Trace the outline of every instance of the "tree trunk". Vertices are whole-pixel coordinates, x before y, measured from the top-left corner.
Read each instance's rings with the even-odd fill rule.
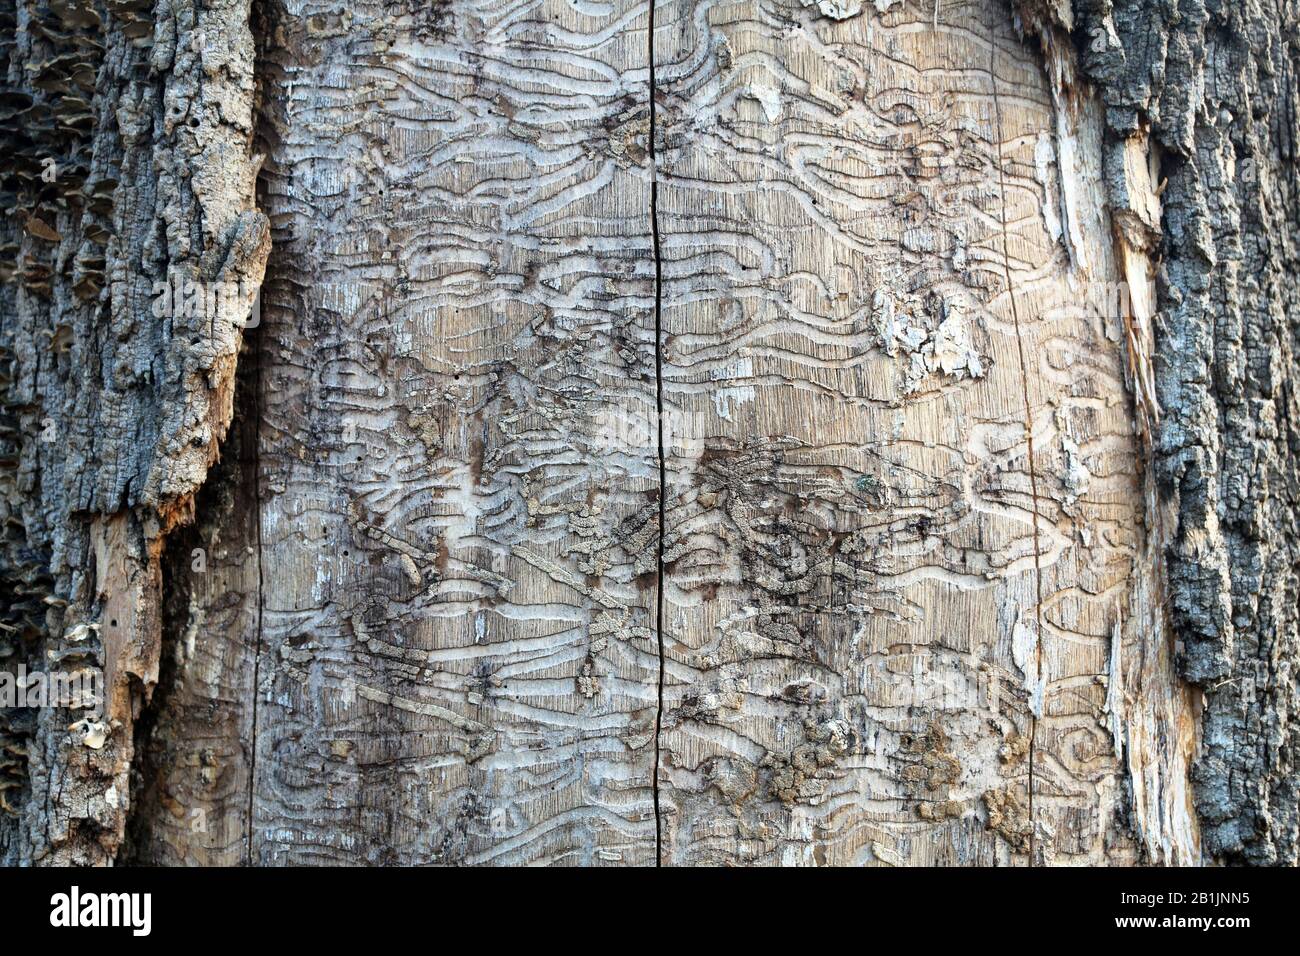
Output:
[[[234,0],[7,0],[6,47],[5,379],[1,655],[5,671],[90,667],[104,673],[104,713],[60,706],[0,710],[0,860],[11,863],[251,863],[1101,865],[1297,862],[1299,419],[1296,394],[1300,18],[1292,2],[965,0],[645,0],[348,4]]]

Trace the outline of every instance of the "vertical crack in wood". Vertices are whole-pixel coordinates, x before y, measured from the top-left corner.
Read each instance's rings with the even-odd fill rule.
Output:
[[[248,345],[254,351],[253,392],[252,413],[254,417],[252,458],[253,476],[252,480],[257,576],[256,622],[254,643],[248,787],[246,838],[246,865],[253,866],[254,802],[256,786],[258,739],[258,702],[260,691],[260,664],[263,642],[264,603],[265,589],[263,558],[262,500],[261,485],[261,454],[262,367],[260,346],[261,336],[260,330]]]
[[[254,628],[252,697],[249,730],[248,786],[245,833],[245,865],[254,867],[254,805],[256,791],[259,723],[260,665],[264,641],[265,584],[263,558],[263,505],[261,475],[263,388],[262,348],[263,330],[259,310],[257,330],[246,338],[245,345],[253,364],[252,378],[251,425],[252,447],[251,451],[254,542],[257,566],[256,620]],[[266,135],[268,121],[262,98],[265,94],[263,83],[266,78],[259,70],[275,31],[269,29],[259,37],[257,29],[266,25],[270,15],[260,0],[252,0],[249,13],[250,30],[254,35],[253,85],[258,94],[254,108],[254,137]],[[265,183],[260,168],[254,188],[256,202]],[[262,283],[265,288],[268,276],[264,273]],[[264,155],[270,155],[269,148]]]
[[[1047,696],[1042,675],[1042,623],[1043,589],[1039,525],[1039,501],[1034,449],[1032,413],[1029,395],[1028,376],[1020,319],[1010,272],[1007,226],[1006,191],[1002,146],[1002,116],[997,86],[996,67],[997,42],[995,33],[991,31],[989,71],[994,115],[994,132],[999,192],[1004,276],[1015,329],[1023,401],[1032,510],[1031,519],[1035,576],[1034,684],[1030,687],[1027,804],[1029,828],[1028,865],[1034,867],[1036,848],[1036,829],[1034,799],[1034,767],[1038,720],[1033,696],[1039,694],[1039,708]]]
[[[655,866],[662,866],[662,821],[660,803],[659,772],[665,674],[664,632],[665,590],[664,548],[666,519],[666,477],[664,425],[662,314],[662,267],[658,220],[657,189],[656,117],[655,28],[656,0],[650,0],[648,31],[649,95],[649,134],[650,212],[654,274],[654,312],[657,427],[657,460],[659,476],[656,602],[655,618],[658,662],[652,790],[655,819]]]

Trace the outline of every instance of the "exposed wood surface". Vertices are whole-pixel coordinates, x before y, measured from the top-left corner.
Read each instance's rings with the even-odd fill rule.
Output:
[[[657,42],[665,147],[658,200],[664,254],[665,408],[682,418],[688,449],[673,448],[668,515],[668,690],[665,703],[666,862],[989,863],[1035,855],[1035,862],[1123,860],[1129,852],[1115,820],[1122,782],[1104,712],[1112,631],[1121,626],[1141,533],[1132,409],[1123,379],[1120,317],[1103,301],[1105,284],[1117,282],[1101,205],[1095,120],[1056,107],[1035,53],[1020,42],[996,4],[943,4],[935,27],[931,10],[905,5],[836,22],[813,9],[704,3],[666,6]]]
[[[649,211],[646,4],[480,3],[395,18],[391,6],[362,5],[343,20],[331,3],[277,11],[284,47],[272,51],[271,129],[275,140],[264,202],[273,223],[278,267],[264,293],[260,431],[262,560],[266,575],[253,800],[253,861],[647,863],[655,854],[653,780],[658,658],[653,621],[659,480],[653,435],[620,432],[655,425],[654,286]]]
[[[1132,407],[1124,385],[1122,323],[1097,288],[1117,280],[1095,167],[1096,120],[1057,109],[1037,58],[993,6],[905,7],[836,20],[795,4],[662,4],[654,11],[659,302],[651,221],[648,6],[459,5],[436,24],[375,9],[278,8],[268,61],[266,208],[276,239],[258,348],[261,611],[259,646],[249,853],[251,861],[650,863],[663,862],[993,863],[1036,860],[1127,861],[1133,852],[1116,821],[1121,771],[1105,713],[1113,631],[1122,627],[1141,531]],[[664,564],[664,697],[657,754],[659,560]],[[662,421],[667,496],[659,545],[659,426]]]

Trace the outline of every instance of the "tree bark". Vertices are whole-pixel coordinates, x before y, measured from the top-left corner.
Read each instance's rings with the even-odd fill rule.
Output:
[[[1102,865],[1298,862],[1296,529],[1297,97],[1300,19],[1292,2],[964,0],[652,0],[394,3],[11,0],[7,31],[5,284],[0,666],[101,668],[108,692],[103,717],[62,706],[0,710],[0,858],[8,863]]]

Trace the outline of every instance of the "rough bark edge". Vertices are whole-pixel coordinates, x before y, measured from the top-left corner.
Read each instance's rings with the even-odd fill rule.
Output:
[[[1300,17],[1290,0],[1238,4],[1211,0],[1016,0],[1014,7],[1022,31],[1037,36],[1058,89],[1068,97],[1098,95],[1106,109],[1108,183],[1121,258],[1128,265],[1146,256],[1157,279],[1158,299],[1150,328],[1129,336],[1135,391],[1149,428],[1149,518],[1159,589],[1149,593],[1149,646],[1164,646],[1167,626],[1183,686],[1169,686],[1161,698],[1186,701],[1171,729],[1196,714],[1200,732],[1190,776],[1207,860],[1257,864],[1296,863],[1300,814],[1294,755],[1300,744],[1300,698],[1292,673],[1297,653],[1295,549],[1297,476],[1292,379],[1297,301],[1295,236],[1300,223],[1295,192]],[[1144,153],[1165,176],[1153,191],[1134,187],[1134,155]],[[1140,775],[1133,774],[1138,830],[1143,830]],[[1164,207],[1153,219],[1150,197]]]
[[[160,558],[168,532],[192,519],[193,503],[231,422],[237,350],[269,253],[269,224],[253,203],[259,158],[250,156],[254,92],[249,0],[160,0],[150,12],[142,0],[86,5],[66,1],[48,6],[20,3],[8,78],[44,77],[96,57],[92,120],[72,147],[73,161],[88,167],[94,201],[43,207],[42,189],[24,195],[47,230],[29,226],[16,240],[16,320],[4,333],[14,371],[7,393],[17,422],[18,488],[28,548],[42,555],[53,583],[44,633],[23,649],[28,661],[62,660],[72,652],[91,658],[104,672],[107,699],[103,716],[74,714],[63,708],[40,710],[25,729],[25,806],[1,847],[8,862],[107,863],[115,859],[126,824],[134,722],[157,680],[161,622]],[[157,291],[180,280],[203,290],[200,308],[158,315]],[[34,162],[51,153],[63,159],[69,143],[30,134],[34,117],[12,124]],[[56,77],[28,99],[33,107],[57,114],[71,96]],[[45,359],[43,332],[62,358]],[[60,441],[41,443],[51,424]]]

